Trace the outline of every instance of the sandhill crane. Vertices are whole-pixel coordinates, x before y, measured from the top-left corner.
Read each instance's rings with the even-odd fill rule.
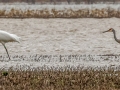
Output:
[[[108,30],[103,32],[103,33],[108,32],[113,32],[115,41],[118,41],[116,42],[120,43],[120,40],[116,38],[116,33],[114,29],[112,28],[111,28]]]

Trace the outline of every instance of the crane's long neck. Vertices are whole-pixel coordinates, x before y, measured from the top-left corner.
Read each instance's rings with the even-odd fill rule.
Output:
[[[115,30],[113,30],[114,38],[118,43],[120,43],[116,36],[116,34]]]

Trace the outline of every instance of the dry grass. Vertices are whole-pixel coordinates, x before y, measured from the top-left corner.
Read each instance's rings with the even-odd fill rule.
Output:
[[[40,10],[30,10],[22,11],[21,9],[19,10],[13,8],[9,11],[4,10],[0,10],[0,17],[15,18],[83,18],[81,17],[88,18],[101,18],[116,17],[120,17],[120,12],[119,8],[118,10],[113,9],[109,7],[110,8],[96,9],[92,10],[86,9],[73,10],[71,9],[61,10],[51,9],[51,11],[46,9]]]
[[[63,10],[59,10],[55,9],[47,10],[49,9],[45,8],[41,10],[24,10],[24,11],[20,9],[17,9],[13,8],[9,11],[5,10],[0,10],[0,15],[1,19],[2,17],[6,18],[4,17],[11,18],[103,18],[116,17],[120,17],[120,10],[119,8],[116,10],[110,7],[106,7],[108,8],[96,9],[92,9],[86,8],[77,10],[67,9],[67,8]]]
[[[116,90],[120,89],[120,67],[114,68],[109,67],[107,68],[96,68],[98,69],[89,68],[77,67],[77,69],[73,69],[72,66],[69,70],[65,69],[66,70],[59,69],[61,70],[55,70],[52,68],[48,70],[46,68],[46,70],[42,68],[38,68],[34,70],[27,69],[29,70],[25,71],[19,70],[14,71],[12,68],[7,71],[3,70],[0,70],[0,90]]]

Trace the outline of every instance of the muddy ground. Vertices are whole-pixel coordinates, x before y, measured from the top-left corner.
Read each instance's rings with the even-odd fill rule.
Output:
[[[11,56],[18,55],[24,55],[28,56],[37,54],[40,55],[71,55],[75,54],[82,55],[95,55],[114,54],[120,54],[120,44],[115,41],[113,37],[113,33],[109,32],[110,33],[101,33],[104,31],[110,29],[108,28],[113,28],[116,30],[117,38],[120,38],[120,19],[116,18],[109,18],[97,19],[91,18],[71,19],[23,19],[2,19],[1,17],[0,22],[0,29],[17,35],[20,37],[21,37],[21,43],[7,43],[6,45]],[[6,52],[3,46],[1,44],[0,49],[0,55],[5,56],[7,56]],[[4,62],[4,60],[2,64],[1,62],[1,66],[5,65],[5,66],[14,64],[14,61]],[[113,64],[113,62],[108,61],[107,64],[108,65],[111,63]],[[94,64],[97,66],[101,62],[98,62]],[[19,61],[17,61],[15,65],[19,65]],[[80,64],[84,65],[84,63],[81,63],[81,60],[80,63]],[[31,64],[34,66],[34,63]],[[38,66],[40,65],[37,62]],[[102,65],[103,63],[102,61],[101,61]],[[104,65],[106,65],[106,63],[104,63]],[[24,64],[23,62],[20,63]],[[118,64],[117,61],[116,64]],[[28,62],[25,63],[28,64]],[[89,65],[89,63],[86,64]]]

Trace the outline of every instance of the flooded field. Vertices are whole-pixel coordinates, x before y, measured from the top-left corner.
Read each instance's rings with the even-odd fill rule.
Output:
[[[61,60],[56,61],[52,60],[39,62],[40,61],[34,61],[34,59],[30,60],[31,59],[23,60],[22,55],[29,57],[31,56],[29,55],[59,55],[97,55],[103,55],[110,54],[108,55],[120,54],[120,44],[115,41],[114,38],[113,33],[109,32],[110,33],[101,33],[104,31],[109,29],[110,28],[114,28],[116,31],[117,37],[120,38],[120,30],[119,32],[120,26],[120,19],[116,18],[109,18],[97,19],[91,18],[71,19],[35,19],[31,18],[33,19],[0,19],[0,29],[8,32],[13,33],[21,37],[21,43],[7,43],[6,46],[8,49],[10,55],[12,59],[11,61],[5,61],[9,59],[8,58],[4,59],[1,59],[0,64],[0,68],[14,66],[25,65],[35,67],[40,67],[45,65],[58,67],[59,66],[64,66],[69,65],[73,66],[77,65],[89,66],[93,65],[94,66],[100,66],[119,65],[119,59],[115,60],[114,59],[114,58],[110,59],[110,58],[105,60],[97,59],[89,61],[85,59],[80,59],[80,60],[76,62],[72,61],[59,61]],[[1,44],[0,49],[0,55],[3,56],[7,56],[7,55],[3,46]],[[17,56],[21,56],[22,59],[18,58],[12,58],[13,56],[19,57]]]

